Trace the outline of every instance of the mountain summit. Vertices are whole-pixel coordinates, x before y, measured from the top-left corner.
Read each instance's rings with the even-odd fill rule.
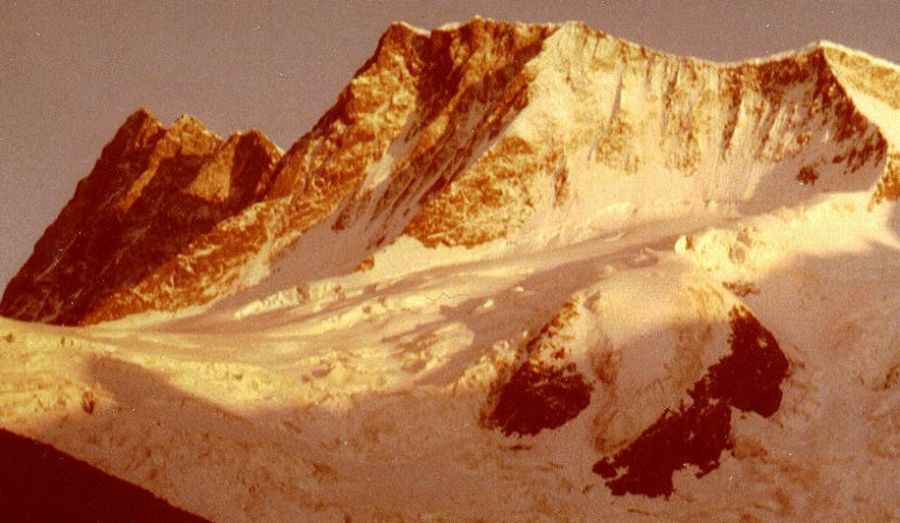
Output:
[[[428,31],[394,23],[328,112],[284,154],[257,130],[222,139],[186,115],[167,128],[142,109],[127,119],[2,297],[0,314],[29,322],[0,319],[0,428],[40,441],[211,521],[891,521],[898,513],[900,406],[900,264],[900,68],[828,41],[764,59],[726,65],[663,54],[577,24],[527,25],[477,19]]]
[[[329,258],[332,271],[349,271],[399,237],[413,238],[426,246],[475,246],[496,240],[539,247],[549,242],[570,243],[597,234],[662,219],[708,212],[757,214],[811,199],[826,191],[869,191],[872,205],[900,197],[900,161],[888,114],[900,104],[897,68],[825,41],[795,53],[737,64],[719,64],[665,55],[577,24],[527,25],[478,20],[427,32],[402,24],[392,25],[329,112],[283,156],[259,131],[221,139],[190,117],[182,117],[168,130],[142,109],[128,118],[4,293],[0,314],[20,319],[65,324],[94,323],[152,310],[171,311],[219,299],[256,284],[271,272],[272,263],[317,224],[328,223],[342,249]],[[306,245],[307,266],[316,265],[317,247]]]

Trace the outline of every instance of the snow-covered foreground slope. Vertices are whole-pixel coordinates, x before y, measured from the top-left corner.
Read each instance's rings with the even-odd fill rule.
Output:
[[[49,443],[214,521],[472,520],[649,521],[888,520],[900,517],[898,468],[900,296],[900,218],[894,205],[868,211],[865,195],[841,195],[806,206],[724,224],[663,223],[540,253],[414,269],[421,247],[376,259],[373,271],[317,281],[240,310],[164,321],[79,328],[52,327],[1,320],[2,426]],[[790,367],[773,385],[784,394],[774,412],[764,415],[731,405],[725,433],[731,443],[699,479],[694,464],[674,472],[669,496],[615,492],[592,467],[630,445],[668,410],[676,412],[699,402],[686,393],[728,355],[735,310],[750,311],[777,342]],[[570,419],[554,429],[552,420],[498,412],[499,401],[515,401],[509,383],[525,361],[555,365],[587,386],[587,405],[534,384],[519,408],[539,413],[548,398]],[[678,453],[685,442],[667,441],[667,454]],[[575,382],[550,375],[563,389]]]

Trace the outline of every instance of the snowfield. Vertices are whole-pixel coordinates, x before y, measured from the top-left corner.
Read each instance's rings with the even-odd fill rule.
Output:
[[[843,196],[806,208],[702,230],[674,240],[665,228],[536,254],[445,265],[377,279],[355,275],[318,281],[241,310],[169,320],[130,321],[85,329],[45,326],[2,320],[2,426],[53,445],[215,521],[358,520],[690,520],[888,520],[898,516],[897,426],[900,421],[900,397],[897,393],[900,294],[897,208],[866,212],[864,198]],[[697,480],[691,468],[675,472],[671,497],[613,496],[590,467],[611,448],[684,399],[684,388],[727,350],[727,309],[742,300],[774,335],[791,365],[780,410],[769,419],[751,413],[733,416],[734,449],[711,474]],[[590,406],[561,428],[518,437],[485,427],[484,413],[500,370],[567,300],[574,300],[579,314],[571,322],[571,359],[593,385]],[[598,351],[610,351],[618,361],[618,375],[606,382],[593,370]],[[744,281],[750,293],[738,298],[722,285]]]
[[[294,230],[277,217],[296,210],[283,195],[251,205],[221,229],[259,221],[267,232],[258,250],[230,268],[227,284],[205,276],[198,285],[216,299],[188,302],[178,310],[145,310],[96,325],[68,327],[0,318],[0,426],[50,445],[156,494],[176,506],[216,522],[285,521],[900,521],[900,193],[892,196],[900,161],[900,99],[865,83],[876,76],[897,93],[897,66],[827,43],[767,60],[724,66],[660,55],[569,23],[549,30],[536,51],[532,26],[500,29],[478,20],[429,32],[398,24],[384,37],[373,63],[381,64],[393,38],[451,40],[512,30],[529,54],[521,65],[530,102],[520,107],[510,98],[516,79],[460,108],[446,102],[452,125],[431,113],[384,116],[385,104],[369,111],[394,132],[363,166],[354,189],[340,196],[323,219]],[[712,98],[747,68],[782,64],[790,80],[771,92],[751,82],[736,90],[736,106]],[[285,153],[279,167],[309,160],[305,141]],[[375,82],[365,68],[351,86],[357,94]],[[213,253],[209,245],[185,252],[185,259]],[[398,90],[395,104],[412,104]],[[862,75],[858,60],[874,66]]]

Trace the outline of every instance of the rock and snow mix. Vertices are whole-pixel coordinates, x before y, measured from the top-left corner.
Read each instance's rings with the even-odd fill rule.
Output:
[[[213,521],[651,521],[888,520],[900,518],[900,344],[900,154],[900,71],[893,65],[828,42],[765,60],[722,65],[664,55],[574,24],[533,26],[479,20],[426,32],[396,23],[326,116],[283,155],[256,131],[223,141],[188,119],[166,130],[144,112],[130,118],[3,297],[2,314],[74,327],[0,319],[0,426],[45,442]],[[153,263],[121,271],[123,262],[148,253]],[[104,223],[116,223],[113,248],[103,242]]]

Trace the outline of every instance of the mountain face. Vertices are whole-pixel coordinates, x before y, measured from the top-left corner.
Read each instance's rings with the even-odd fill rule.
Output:
[[[140,310],[149,300],[141,294],[160,292],[146,286],[149,280],[159,287],[178,288],[178,292],[200,293],[195,281],[189,291],[180,284],[185,273],[166,272],[166,267],[176,262],[179,256],[222,222],[246,211],[252,204],[262,199],[270,183],[273,168],[280,155],[275,146],[259,132],[235,135],[225,141],[207,130],[199,121],[184,115],[169,129],[163,128],[151,115],[141,109],[130,116],[104,150],[90,175],[79,184],[75,195],[37,243],[34,253],[7,288],[0,310],[10,317],[62,324],[78,324],[119,317]],[[202,299],[201,295],[185,299],[185,305]],[[201,267],[193,265],[182,269],[201,271]]]
[[[332,261],[338,271],[351,271],[375,251],[403,236],[429,246],[475,246],[496,240],[539,248],[549,242],[572,244],[596,233],[699,212],[761,213],[808,200],[824,192],[866,190],[873,205],[900,197],[900,158],[883,127],[886,107],[895,110],[900,103],[896,69],[828,43],[770,59],[722,65],[658,53],[573,23],[558,26],[509,24],[477,19],[468,24],[425,32],[397,23],[384,34],[373,57],[358,72],[328,113],[283,156],[257,131],[220,140],[191,117],[182,117],[168,131],[143,110],[129,117],[3,295],[0,313],[13,318],[62,324],[89,324],[152,310],[171,311],[221,298],[257,283],[271,271],[272,262],[315,225],[328,223],[343,251]],[[296,255],[315,258],[314,247]]]
[[[44,442],[212,521],[896,521],[900,414],[900,264],[900,68],[830,42],[744,63],[720,64],[659,53],[577,24],[529,25],[476,20],[429,31],[394,23],[320,122],[283,153],[256,130],[222,139],[188,116],[165,128],[144,110],[128,118],[3,296],[0,313],[34,323],[0,320],[0,427]]]

